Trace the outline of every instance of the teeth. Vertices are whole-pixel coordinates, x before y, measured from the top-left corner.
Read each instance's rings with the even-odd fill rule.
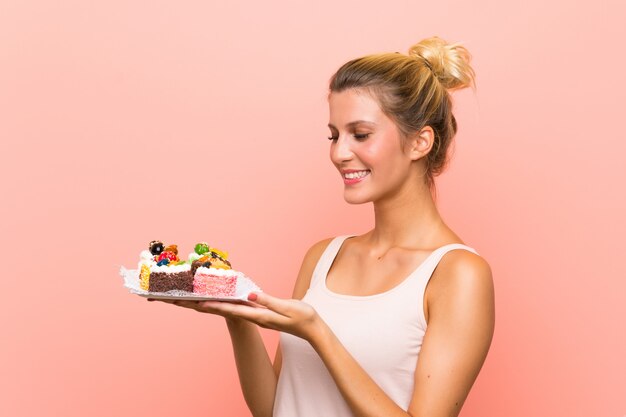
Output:
[[[348,173],[344,174],[344,175],[346,179],[350,179],[361,178],[365,176],[370,172],[366,170],[364,171],[360,171]]]

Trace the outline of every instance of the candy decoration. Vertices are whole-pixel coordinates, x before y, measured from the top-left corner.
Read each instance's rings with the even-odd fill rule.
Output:
[[[228,262],[223,260],[219,258],[214,258],[212,259],[211,260],[212,268],[220,269],[224,269],[226,270],[231,269],[230,265],[226,263]]]
[[[172,252],[177,255],[178,253],[177,245],[169,245],[163,250],[166,251]]]
[[[157,255],[161,254],[164,250],[164,244],[160,241],[151,241],[149,245],[149,249],[151,254],[153,255]]]
[[[211,248],[211,252],[216,256],[221,258],[224,261],[228,259],[228,253],[224,251],[222,251],[216,248]]]
[[[158,256],[157,261],[157,262],[163,260],[163,259],[167,259],[172,262],[175,262],[179,260],[177,256],[174,252],[168,251],[164,251]]]
[[[201,264],[205,262],[210,261],[210,256],[205,255],[194,261]]]
[[[164,266],[169,264],[170,263],[169,259],[165,258],[163,259],[162,259],[157,262],[157,266]]]
[[[209,252],[210,248],[208,244],[203,242],[196,244],[194,250],[196,254],[201,255],[206,254],[204,253]]]

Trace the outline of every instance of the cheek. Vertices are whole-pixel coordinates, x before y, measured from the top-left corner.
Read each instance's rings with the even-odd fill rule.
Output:
[[[393,165],[397,162],[400,152],[400,150],[393,148],[390,144],[380,140],[380,142],[369,144],[362,149],[364,158],[368,161],[381,167],[388,164]]]

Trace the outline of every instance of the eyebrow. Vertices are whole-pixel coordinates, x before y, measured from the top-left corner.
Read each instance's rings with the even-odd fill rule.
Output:
[[[376,123],[369,121],[361,120],[357,120],[355,121],[349,122],[346,126],[346,127],[351,128],[356,126],[360,124],[364,124],[376,126]],[[333,124],[329,123],[328,126],[328,127],[336,129],[336,128]]]

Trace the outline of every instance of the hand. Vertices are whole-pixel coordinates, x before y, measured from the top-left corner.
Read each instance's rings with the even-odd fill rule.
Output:
[[[172,300],[158,300],[160,301],[195,310],[201,312],[219,315],[229,319],[243,319],[256,324],[262,327],[289,333],[309,341],[313,338],[323,322],[313,307],[306,303],[299,300],[275,298],[265,293],[251,293],[247,299],[255,304],[248,305],[217,301],[194,301]]]
[[[171,304],[181,307],[195,310],[199,312],[213,314],[222,316],[226,318],[231,318],[228,309],[223,309],[224,305],[232,303],[227,302],[213,301],[178,300],[158,299],[154,299],[148,298],[149,302],[156,301]]]

